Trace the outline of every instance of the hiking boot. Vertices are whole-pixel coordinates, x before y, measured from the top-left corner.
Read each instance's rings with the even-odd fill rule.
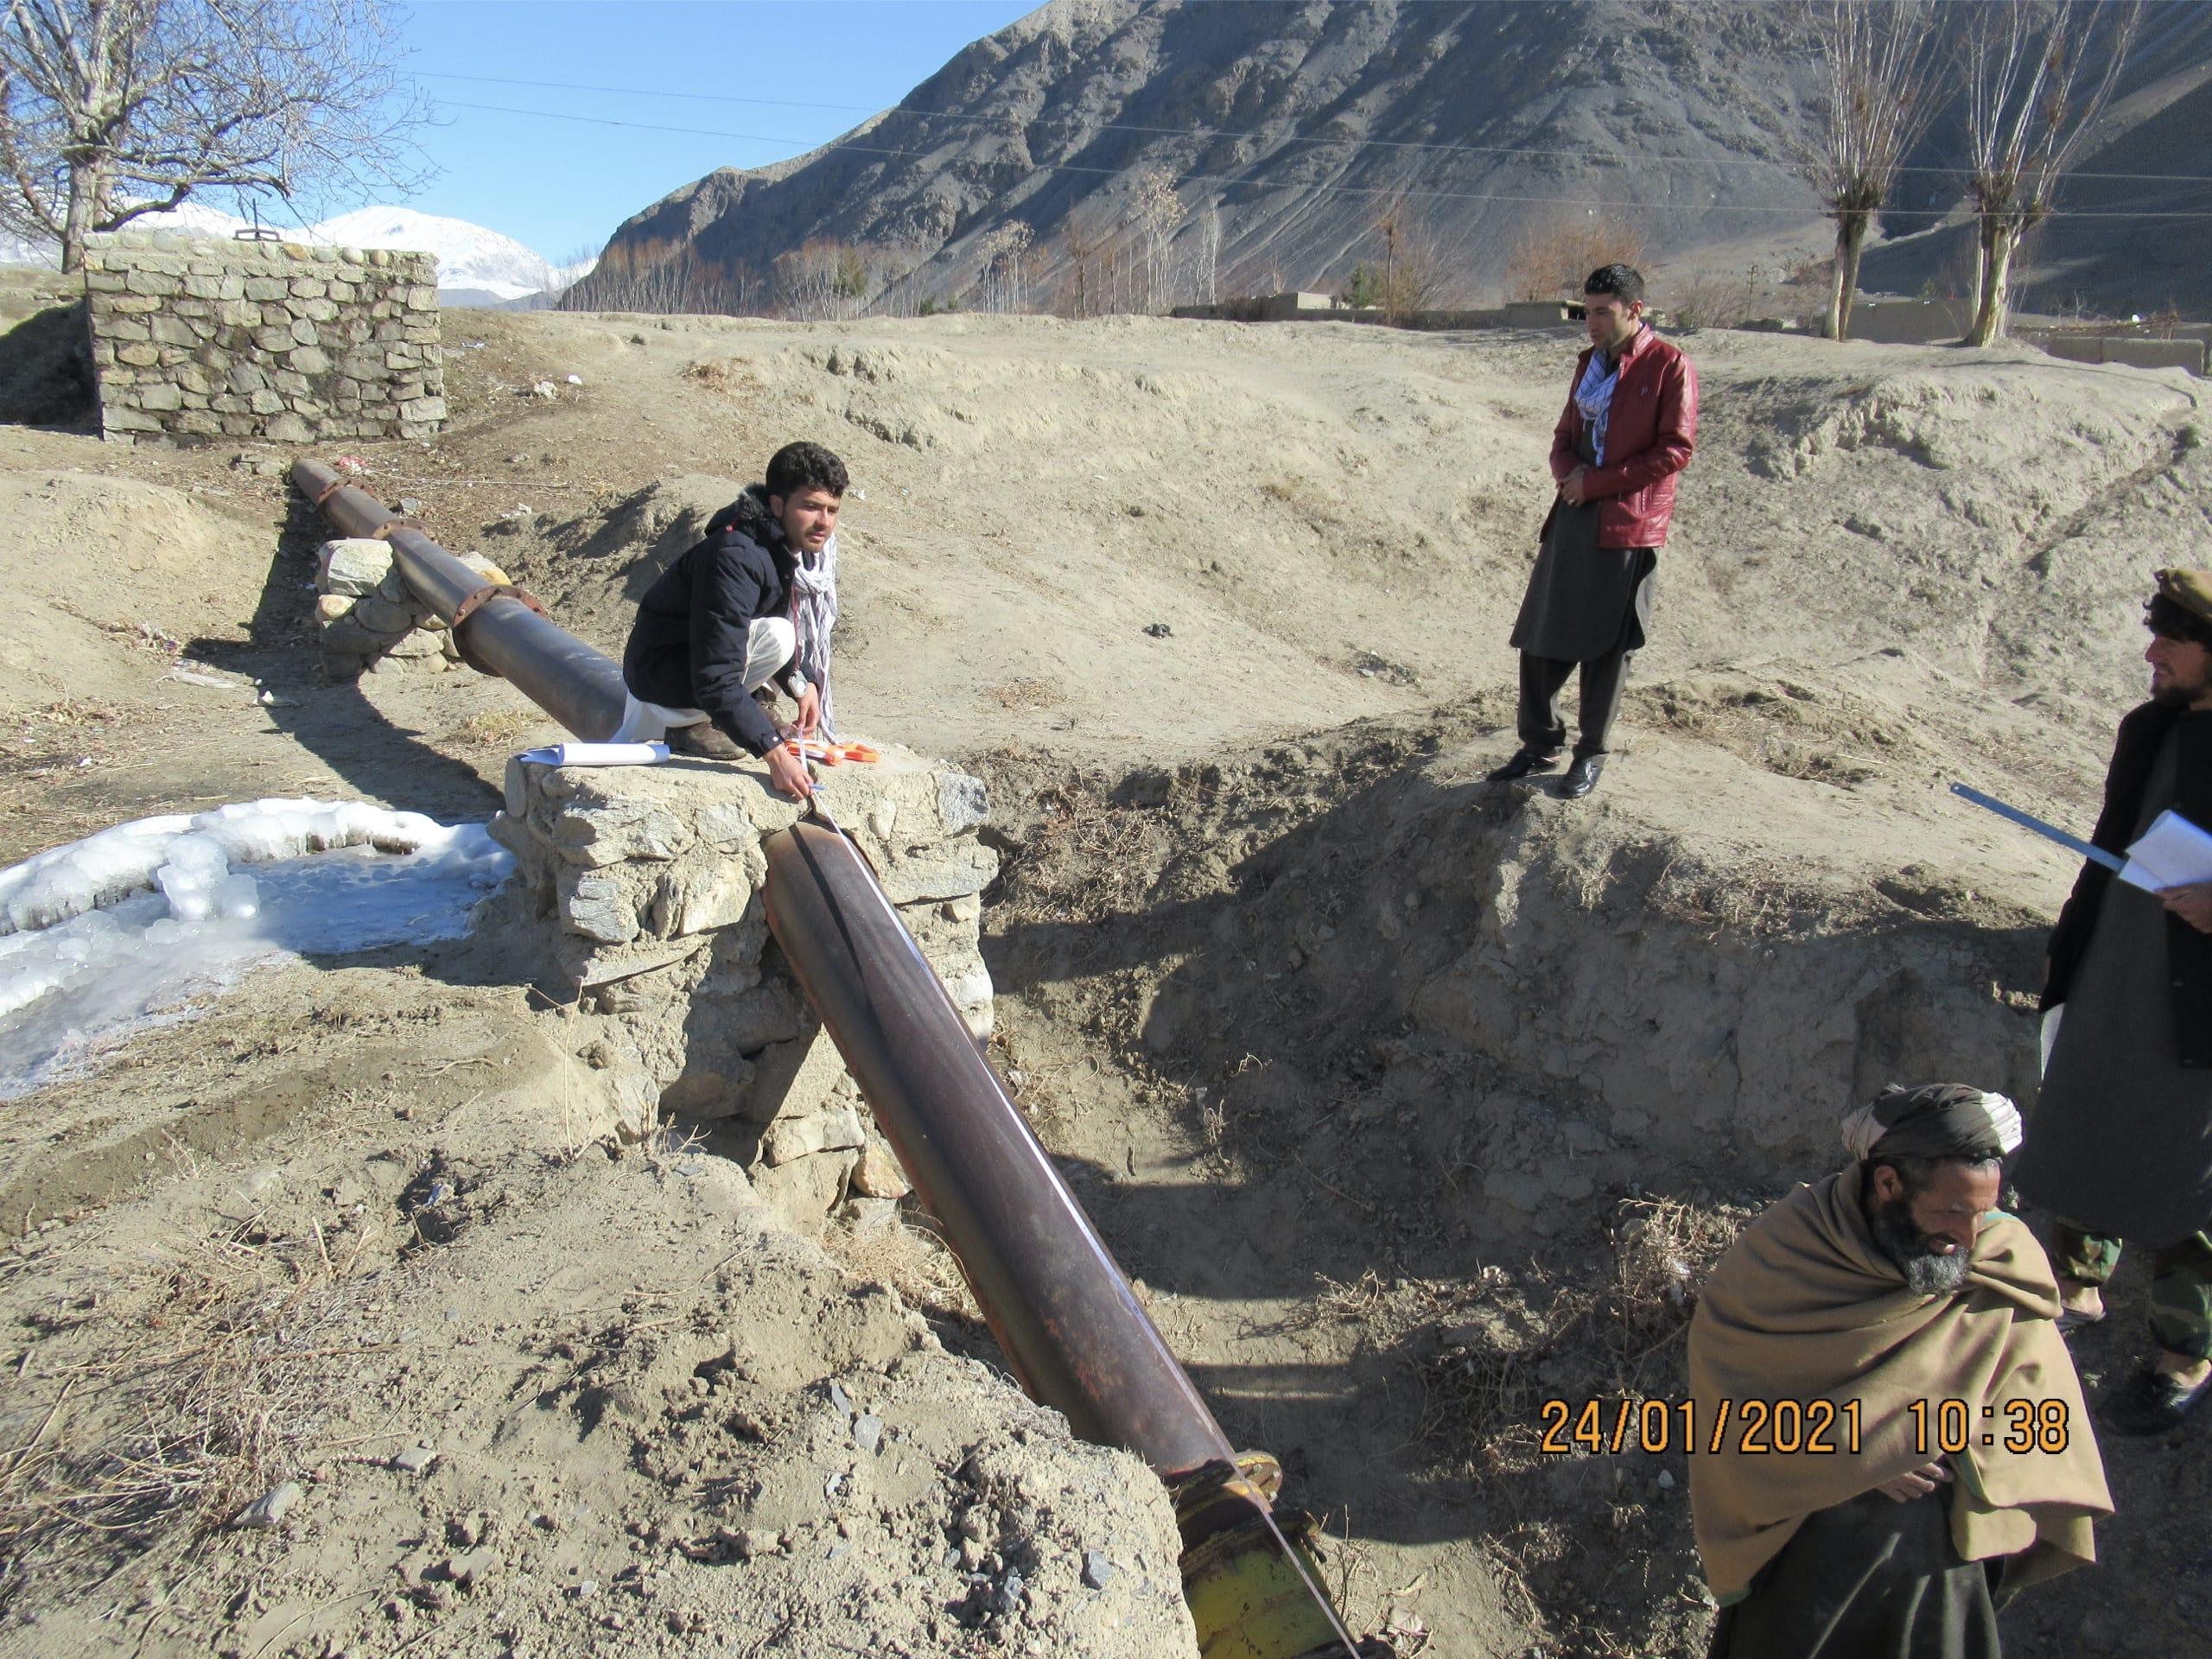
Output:
[[[2174,1374],[2146,1370],[2138,1373],[2105,1402],[2102,1413],[2109,1427],[2119,1434],[2149,1437],[2178,1427],[2212,1389],[2212,1378],[2192,1386],[2181,1382]]]
[[[1503,764],[1486,773],[1486,781],[1508,782],[1517,781],[1535,772],[1548,771],[1558,764],[1558,753],[1541,753],[1523,747]]]
[[[665,739],[671,754],[725,761],[741,761],[748,758],[747,752],[709,721],[695,725],[672,728],[666,734]]]

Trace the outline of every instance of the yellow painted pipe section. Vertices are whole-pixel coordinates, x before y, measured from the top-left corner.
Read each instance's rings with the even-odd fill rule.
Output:
[[[1297,1535],[1286,1534],[1272,1519],[1270,1498],[1280,1477],[1270,1459],[1248,1453],[1235,1469],[1214,1465],[1177,1491],[1178,1516],[1187,1541],[1181,1565],[1184,1590],[1203,1659],[1353,1659],[1357,1653],[1324,1591],[1319,1565]]]

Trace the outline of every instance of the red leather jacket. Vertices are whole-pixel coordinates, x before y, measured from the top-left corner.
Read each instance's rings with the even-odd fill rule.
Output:
[[[1659,547],[1665,543],[1671,523],[1676,474],[1688,465],[1694,449],[1699,393],[1694,372],[1686,356],[1645,324],[1624,352],[1607,423],[1605,465],[1588,467],[1584,481],[1585,499],[1600,501],[1599,545],[1607,548]],[[1555,480],[1563,480],[1580,464],[1585,423],[1573,396],[1595,347],[1585,350],[1577,360],[1566,407],[1556,428],[1548,464]]]

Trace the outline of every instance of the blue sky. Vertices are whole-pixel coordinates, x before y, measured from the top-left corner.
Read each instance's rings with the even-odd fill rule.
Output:
[[[1039,0],[734,0],[613,3],[600,0],[417,0],[406,23],[410,70],[442,114],[422,142],[442,175],[405,205],[479,223],[513,237],[556,262],[599,247],[623,218],[719,166],[757,167],[813,148],[899,99],[964,46],[1029,12]]]

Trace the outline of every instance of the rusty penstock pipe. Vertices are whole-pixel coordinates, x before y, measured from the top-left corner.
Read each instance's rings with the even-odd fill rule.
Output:
[[[1063,1413],[1078,1438],[1135,1451],[1161,1477],[1177,1502],[1184,1585],[1204,1659],[1344,1659],[1389,1649],[1356,1645],[1332,1605],[1311,1551],[1277,1524],[1267,1487],[1247,1477],[1265,1457],[1238,1458],[1044,1149],[1003,1090],[944,987],[854,845],[835,830],[804,821],[766,840],[766,907],[770,928],[927,1210],[938,1218],[999,1344],[1027,1394]]]
[[[1228,1441],[1042,1147],[1006,1095],[940,982],[850,842],[823,827],[804,822],[766,841],[768,924],[928,1210],[943,1225],[993,1332],[1027,1393],[1063,1413],[1078,1437],[1133,1450],[1165,1477],[1234,1458]]]
[[[488,585],[481,575],[421,531],[404,524],[372,495],[317,461],[302,459],[291,469],[293,484],[346,536],[383,538],[391,547],[395,562],[416,598],[450,623],[461,615],[454,637],[468,661],[505,679],[581,740],[601,741],[613,739],[624,721],[627,695],[619,664],[560,627],[520,597],[499,590],[476,601]]]

